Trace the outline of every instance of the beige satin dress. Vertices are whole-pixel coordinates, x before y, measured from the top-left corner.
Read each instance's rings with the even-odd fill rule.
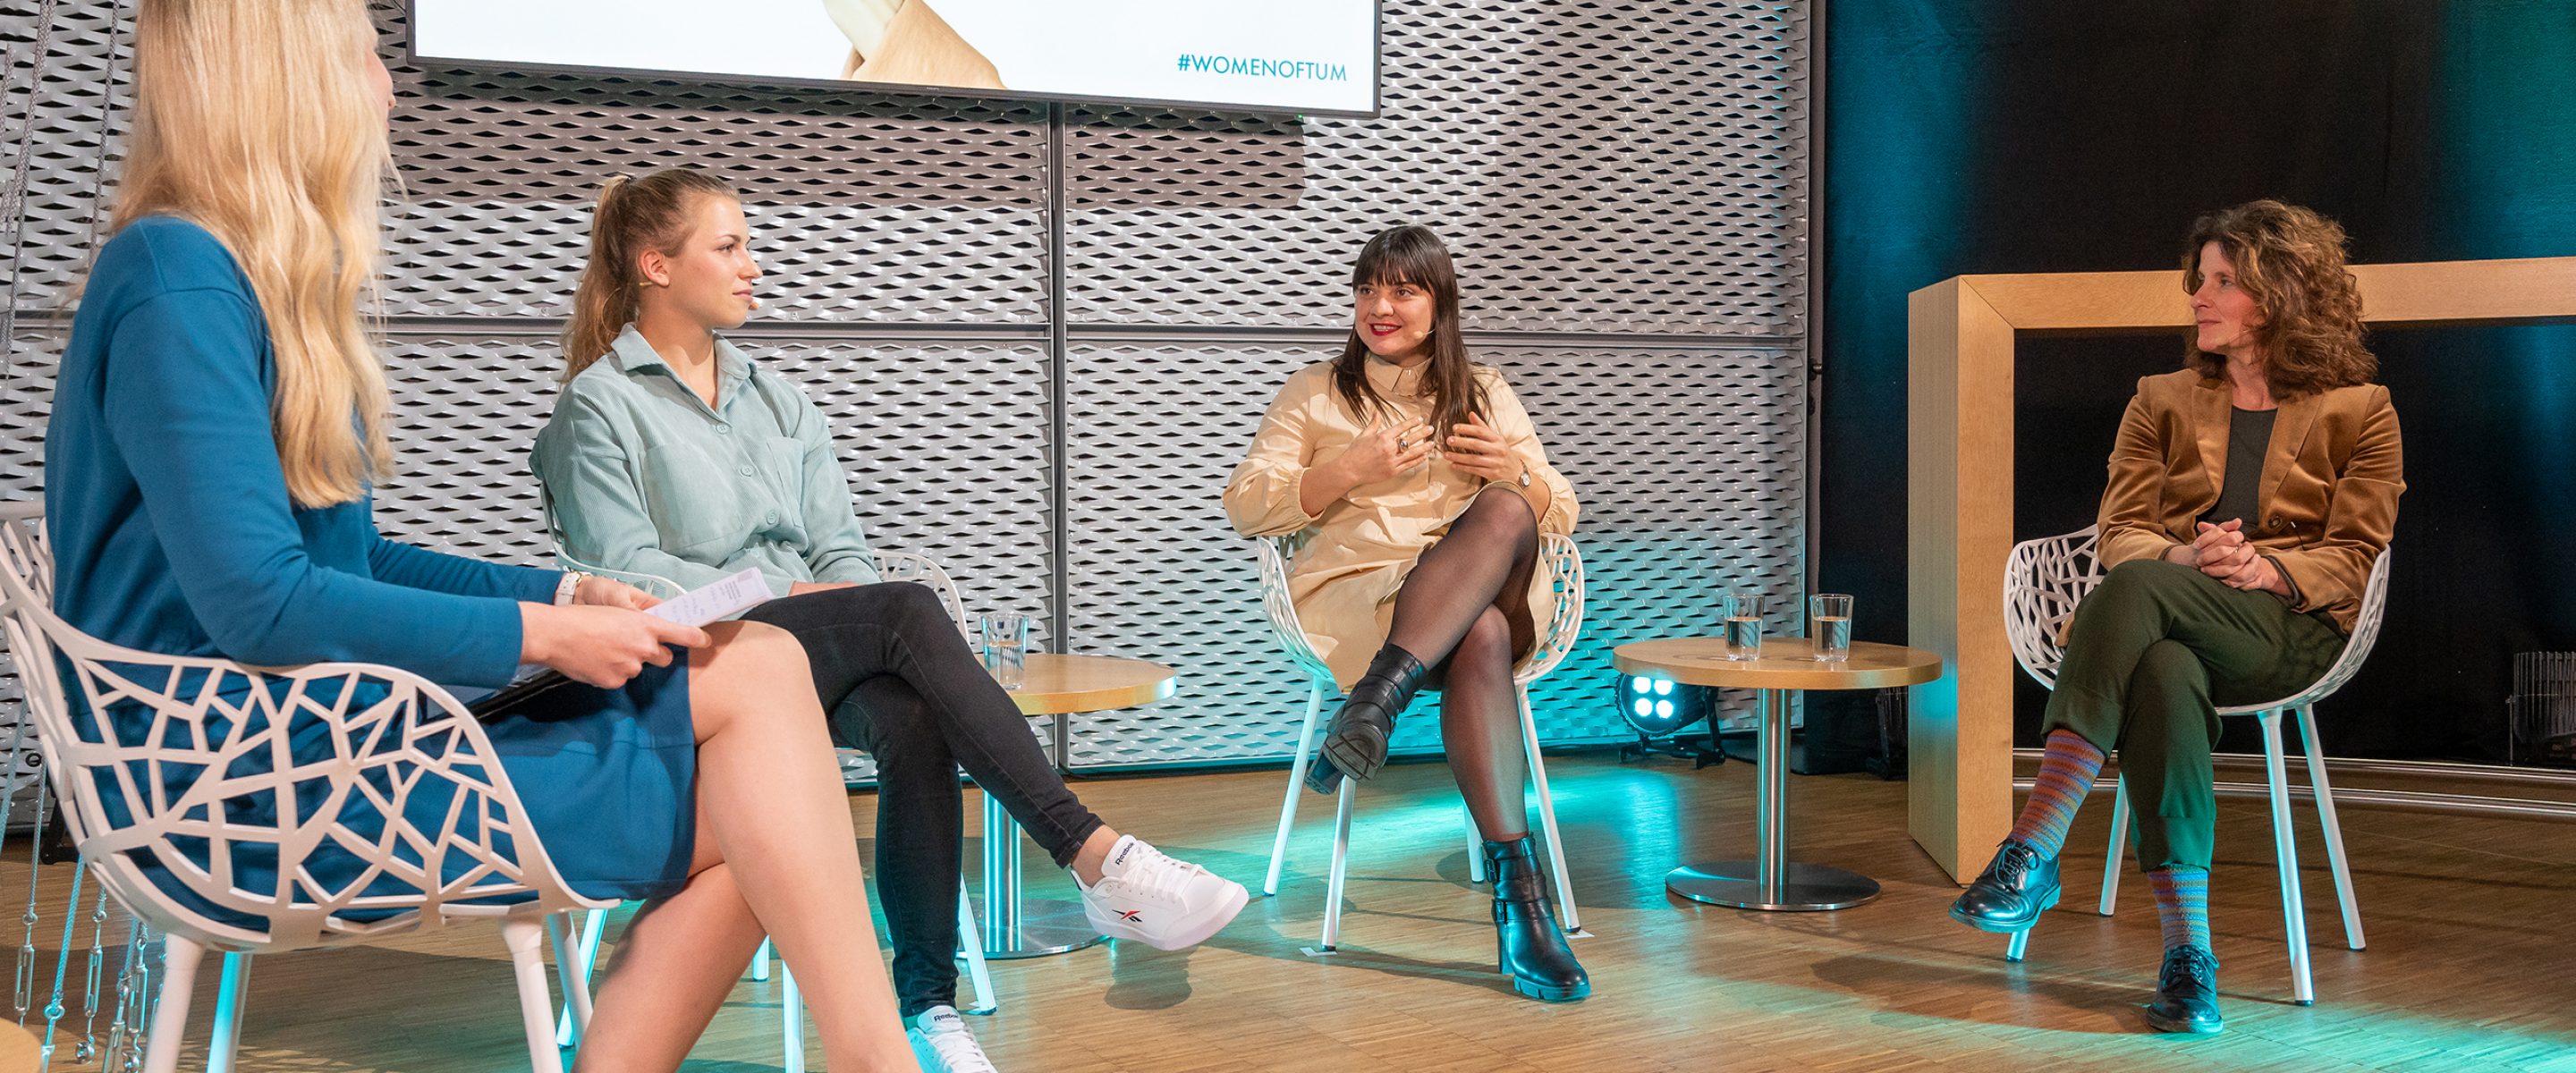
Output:
[[[1384,482],[1359,487],[1315,516],[1303,512],[1299,488],[1308,469],[1339,457],[1368,426],[1333,390],[1331,364],[1310,365],[1290,378],[1268,409],[1248,454],[1233,471],[1223,497],[1230,522],[1247,537],[1305,533],[1307,538],[1290,564],[1289,591],[1310,643],[1345,690],[1361,676],[1388,634],[1394,599],[1422,552],[1435,544],[1487,482],[1453,466],[1436,451],[1427,462]],[[1498,371],[1478,366],[1490,406],[1483,418],[1527,464],[1534,482],[1545,482],[1551,501],[1539,524],[1541,533],[1571,534],[1579,510],[1573,488],[1548,462],[1529,415]],[[1371,385],[1408,420],[1428,420],[1428,400],[1416,395],[1419,373],[1370,356],[1367,370]],[[1542,627],[1554,598],[1543,570],[1533,578],[1529,604]]]

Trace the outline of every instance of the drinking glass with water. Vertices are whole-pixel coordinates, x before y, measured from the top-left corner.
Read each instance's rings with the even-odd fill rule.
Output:
[[[1726,622],[1724,639],[1727,658],[1731,660],[1752,660],[1760,658],[1765,594],[1756,590],[1731,590],[1724,594]]]
[[[1818,594],[1810,598],[1810,625],[1809,634],[1815,660],[1836,663],[1848,661],[1851,643],[1851,619],[1853,596],[1846,594]]]
[[[1005,689],[1016,690],[1024,686],[1026,679],[1025,663],[1026,651],[1033,615],[1026,613],[989,613],[981,617],[984,662],[988,671]]]

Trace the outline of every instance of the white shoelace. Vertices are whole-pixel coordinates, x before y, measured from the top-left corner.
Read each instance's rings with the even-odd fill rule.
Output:
[[[1200,869],[1173,859],[1150,846],[1139,842],[1133,849],[1145,855],[1133,863],[1119,876],[1109,877],[1132,895],[1171,904],[1182,903],[1181,890],[1193,881]]]
[[[962,1019],[935,1018],[933,1022],[938,1031],[923,1031],[922,1036],[948,1069],[954,1073],[998,1073],[997,1069],[983,1053],[974,1037],[964,1028]]]

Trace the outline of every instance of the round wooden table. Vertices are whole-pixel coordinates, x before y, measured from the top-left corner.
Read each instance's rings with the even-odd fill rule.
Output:
[[[1079,902],[1025,898],[1023,893],[1021,824],[988,792],[984,797],[983,874],[985,893],[981,908],[984,956],[993,959],[1020,959],[1058,954],[1094,945],[1106,938],[1091,927]],[[1171,668],[1146,661],[1114,657],[1028,652],[1024,685],[1011,692],[1024,716],[1055,716],[1056,761],[1061,768],[1067,760],[1070,715],[1114,710],[1158,702],[1174,694],[1177,675]]]
[[[1757,856],[1750,860],[1716,861],[1679,867],[1667,875],[1668,892],[1697,901],[1755,910],[1819,911],[1844,908],[1873,900],[1881,891],[1875,880],[1840,868],[1787,861],[1788,693],[1793,690],[1836,690],[1904,687],[1934,681],[1943,673],[1942,660],[1932,653],[1900,646],[1854,642],[1847,662],[1828,663],[1815,660],[1806,638],[1764,638],[1759,659],[1728,660],[1722,637],[1693,637],[1646,641],[1616,647],[1613,664],[1620,672],[1698,686],[1750,688],[1759,690],[1757,830]]]

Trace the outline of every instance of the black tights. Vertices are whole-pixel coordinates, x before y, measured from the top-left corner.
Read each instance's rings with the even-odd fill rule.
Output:
[[[1522,792],[1527,772],[1513,662],[1535,637],[1527,595],[1537,562],[1539,537],[1530,504],[1514,490],[1492,486],[1452,523],[1447,534],[1421,555],[1396,598],[1389,640],[1432,669],[1426,685],[1441,690],[1442,741],[1454,776],[1482,838],[1509,842],[1528,833]]]

